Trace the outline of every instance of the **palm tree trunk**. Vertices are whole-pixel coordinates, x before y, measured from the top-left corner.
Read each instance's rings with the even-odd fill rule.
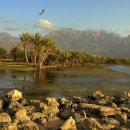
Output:
[[[30,65],[28,59],[27,52],[25,48],[24,49],[25,57],[27,65]]]

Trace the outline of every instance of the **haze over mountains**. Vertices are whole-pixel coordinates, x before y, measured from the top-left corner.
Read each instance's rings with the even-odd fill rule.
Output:
[[[19,41],[19,38],[12,36],[9,34],[5,32],[1,32],[0,35],[0,46],[6,48],[8,52],[12,47],[13,47],[17,45]]]
[[[49,34],[55,41],[60,47],[62,50],[66,50],[81,51],[85,51],[92,54],[98,54],[106,56],[123,57],[130,57],[130,35],[126,37],[123,37],[118,34],[114,33],[110,33],[106,31],[102,30],[94,31],[96,30],[91,30],[81,31],[75,30],[68,28],[64,28],[66,29],[57,30],[50,33]],[[13,47],[18,43],[19,39],[19,38],[14,37],[6,33],[0,33],[0,46],[4,46],[5,48],[9,49]]]
[[[81,31],[70,29],[61,29],[63,30],[54,31],[49,34],[54,38],[54,39],[60,46],[63,50],[70,49],[80,51],[84,51],[88,52],[92,54],[98,54],[106,56],[123,57],[130,57],[130,36],[125,37],[121,37],[119,34],[106,32],[107,31],[101,30],[96,31],[92,30]]]

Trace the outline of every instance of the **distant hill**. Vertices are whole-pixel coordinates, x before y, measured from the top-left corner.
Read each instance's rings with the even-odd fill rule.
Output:
[[[19,39],[19,38],[12,36],[9,34],[5,32],[1,32],[0,35],[0,46],[5,48],[9,51],[12,47],[16,46],[20,40]]]
[[[114,33],[110,33],[103,30],[96,31],[92,30],[80,31],[67,28],[59,30],[56,31],[53,31],[50,33],[49,34],[56,42],[62,50],[67,50],[69,49],[75,51],[85,51],[92,54],[98,54],[106,56],[123,57],[130,57],[130,35],[126,37],[123,37],[118,34]],[[4,47],[8,50],[17,45],[20,40],[19,39],[19,38],[12,36],[10,34],[3,32],[1,33],[0,34],[0,46]]]
[[[106,56],[123,57],[130,57],[130,36],[126,37],[122,37],[118,34],[113,33],[109,33],[103,30],[95,31],[94,30],[80,31],[66,28],[64,29],[63,29],[51,32],[50,35],[58,44],[63,50],[72,49],[70,50],[85,51],[94,54],[98,54]]]

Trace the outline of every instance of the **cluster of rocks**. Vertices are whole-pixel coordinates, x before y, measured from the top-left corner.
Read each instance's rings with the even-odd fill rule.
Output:
[[[107,96],[103,95],[100,91],[98,91],[87,97],[73,97],[69,99],[61,98],[51,98],[49,97],[42,100],[28,100],[22,97],[22,93],[20,91],[14,90],[10,92],[9,92],[3,97],[0,100],[0,130],[130,130],[130,95],[127,91],[121,95],[115,96]]]

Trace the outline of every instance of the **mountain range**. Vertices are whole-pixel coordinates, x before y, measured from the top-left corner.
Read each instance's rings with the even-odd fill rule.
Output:
[[[0,46],[3,47],[8,51],[12,48],[16,46],[19,42],[20,41],[19,38],[12,36],[9,34],[5,32],[1,32],[0,35]]]
[[[129,35],[126,37],[121,36],[121,35],[103,30],[90,30],[82,31],[76,30],[69,28],[63,28],[65,29],[56,30],[49,33],[49,36],[53,38],[54,40],[62,50],[66,50],[81,51],[87,52],[93,54],[106,56],[123,57],[130,57],[130,35]],[[4,32],[0,33],[0,46],[2,46],[9,50],[13,47],[17,45],[19,41],[19,38],[11,36],[10,34]]]

